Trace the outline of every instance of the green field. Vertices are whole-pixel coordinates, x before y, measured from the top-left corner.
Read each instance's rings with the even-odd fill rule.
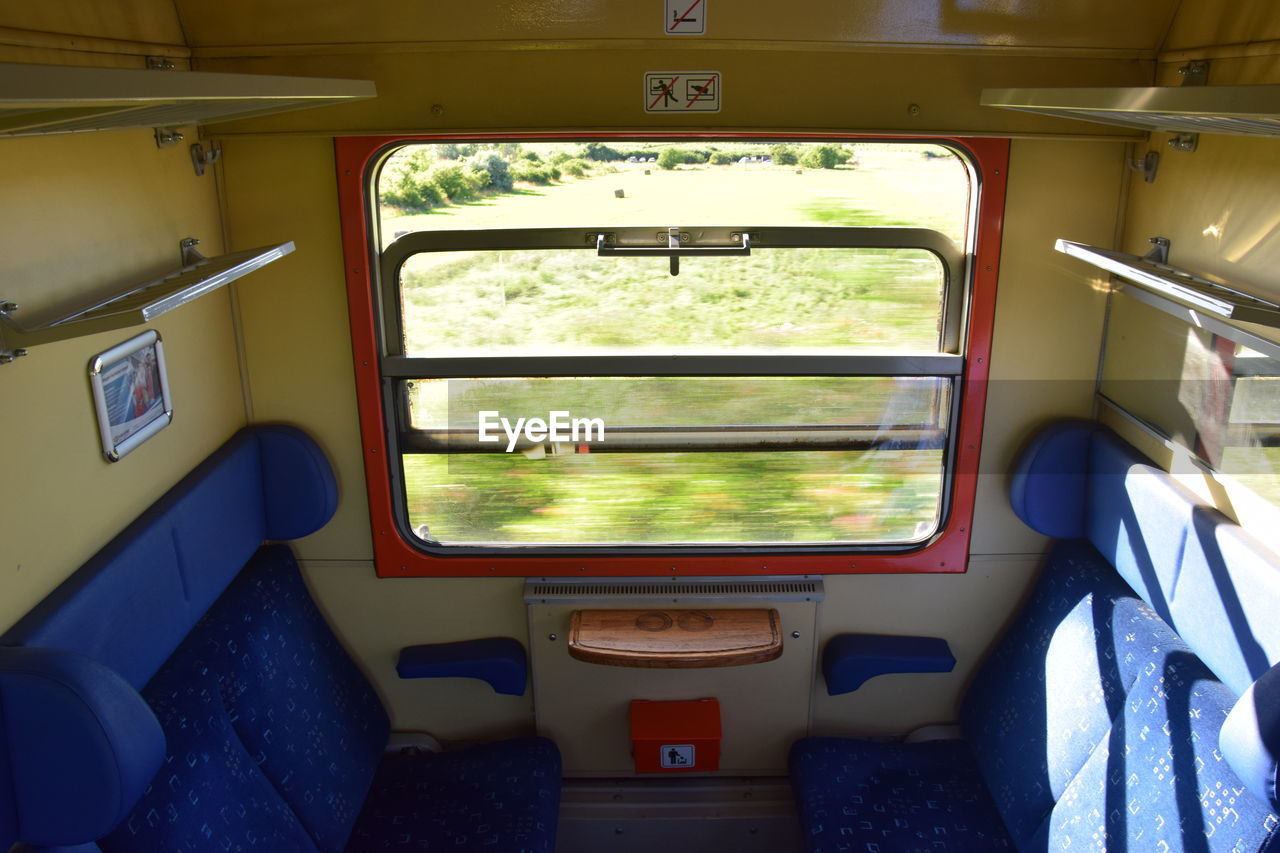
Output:
[[[955,158],[923,158],[919,150],[894,147],[881,151],[860,145],[857,167],[815,170],[763,165],[681,166],[667,172],[651,164],[605,164],[601,168],[615,171],[544,187],[518,185],[518,193],[436,209],[429,213],[404,216],[386,208],[381,217],[385,244],[399,231],[531,227],[586,227],[717,225],[913,225],[937,229],[959,244],[965,228],[968,173]]]
[[[679,278],[668,275],[665,259],[601,258],[587,250],[442,253],[412,257],[401,275],[407,353],[438,356],[752,352],[934,352],[938,345],[942,275],[937,259],[922,250],[757,250],[748,258],[684,259]],[[432,540],[459,543],[596,543],[910,541],[929,534],[937,514],[942,486],[942,452],[934,450],[813,451],[784,452],[580,453],[532,459],[520,454],[406,455],[405,474],[410,522]],[[546,227],[857,225],[910,225],[934,228],[961,242],[967,208],[967,172],[953,159],[924,157],[918,147],[856,147],[856,166],[809,170],[760,164],[686,165],[663,171],[654,164],[600,164],[588,176],[537,187],[518,183],[513,192],[411,215],[383,212],[384,243],[400,231]],[[840,381],[813,377],[790,380],[569,380],[471,384],[468,400],[451,392],[447,407],[420,382],[412,397],[418,426],[470,423],[476,410],[492,404],[506,417],[544,417],[553,408],[624,424],[917,423],[945,419],[944,397],[892,379]]]

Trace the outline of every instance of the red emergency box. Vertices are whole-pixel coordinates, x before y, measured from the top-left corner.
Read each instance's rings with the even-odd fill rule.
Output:
[[[698,700],[675,701],[632,700],[630,710],[630,728],[635,769],[640,773],[707,772],[719,769],[720,747],[722,732],[718,699],[703,698]]]

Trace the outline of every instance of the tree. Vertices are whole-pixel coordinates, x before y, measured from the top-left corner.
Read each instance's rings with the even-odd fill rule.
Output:
[[[501,192],[509,192],[513,186],[513,180],[508,162],[498,150],[489,149],[478,152],[467,161],[468,167],[473,170],[487,172],[489,179],[487,185]]]
[[[583,147],[582,156],[584,159],[598,162],[611,162],[623,159],[623,155],[616,150],[599,142],[588,142]]]

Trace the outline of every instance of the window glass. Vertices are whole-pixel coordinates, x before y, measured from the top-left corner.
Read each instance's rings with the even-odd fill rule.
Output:
[[[681,143],[649,141],[408,144],[391,155],[378,178],[379,215],[384,246],[399,234],[422,230],[464,230],[534,227],[593,227],[706,224],[871,226],[910,225],[934,229],[962,244],[968,225],[969,169],[951,149],[931,143],[711,141]]]
[[[670,276],[666,258],[602,257],[584,250],[547,250],[419,253],[406,260],[400,278],[406,354],[452,356],[618,353],[649,353],[938,351],[942,317],[943,268],[937,256],[923,249],[798,248],[757,250],[748,257],[684,258],[679,276]]]
[[[475,547],[829,545],[838,543],[903,548],[929,540],[945,518],[967,283],[963,271],[971,197],[968,164],[944,146],[921,143],[641,142],[409,144],[391,155],[379,172],[385,361],[405,520],[423,548]]]

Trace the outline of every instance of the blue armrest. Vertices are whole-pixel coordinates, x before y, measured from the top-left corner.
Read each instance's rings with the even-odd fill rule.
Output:
[[[510,695],[524,695],[527,679],[527,657],[523,644],[512,638],[487,638],[475,640],[405,647],[401,651],[396,669],[401,678],[429,678],[450,677],[473,678],[485,681],[498,693]]]
[[[895,673],[949,672],[954,668],[955,660],[946,641],[940,638],[859,634],[841,634],[831,639],[824,648],[822,666],[829,695],[837,695],[855,691],[869,679],[879,675]]]

